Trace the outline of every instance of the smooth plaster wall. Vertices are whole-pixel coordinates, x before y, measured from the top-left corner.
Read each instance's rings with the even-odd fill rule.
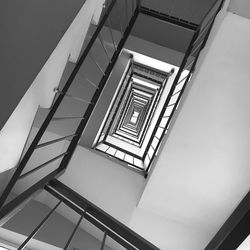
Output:
[[[79,54],[90,23],[95,12],[96,11],[100,12],[99,5],[102,5],[103,0],[90,1],[88,0],[83,6],[58,44],[51,48],[49,52],[54,52],[50,55],[47,55],[46,60],[48,61],[39,62],[39,72],[36,70],[31,79],[23,79],[29,85],[22,92],[16,101],[15,105],[20,101],[15,110],[11,115],[0,132],[0,159],[1,165],[0,172],[15,167],[18,161],[30,129],[37,110],[39,106],[46,108],[50,108],[55,93],[53,89],[58,86],[59,82],[68,59],[75,62]],[[25,37],[25,39],[34,36],[34,41],[41,41],[45,38],[49,37],[53,29],[46,33],[41,33],[43,39],[38,39],[40,37],[35,33],[30,32],[34,29],[38,31],[49,25],[42,22],[47,15],[43,12],[43,20],[38,19],[38,25],[30,27],[33,22],[31,12],[23,22],[19,20],[19,16],[18,22],[22,25],[19,36]],[[11,87],[11,85],[7,83],[7,91],[3,91],[5,98],[1,99],[5,102],[0,106],[5,107],[11,98],[10,96],[16,88],[16,85]],[[40,11],[39,6],[30,4],[32,5],[24,6],[24,12],[33,6],[32,11],[33,15]],[[16,59],[20,65],[26,65],[27,63],[22,61],[27,57],[23,56],[19,61]],[[11,5],[1,9],[1,11],[10,8],[9,13],[12,9]],[[7,25],[6,29],[10,29],[7,22],[3,20],[3,24]],[[9,72],[10,75],[22,75],[19,73]],[[34,43],[31,47],[40,48]],[[18,8],[20,14],[23,7]],[[7,49],[2,50],[5,54]],[[34,63],[32,59],[27,60]],[[14,39],[16,43],[19,39]],[[22,78],[18,78],[21,83]],[[27,89],[27,91],[23,97],[22,96]],[[52,16],[55,14],[53,11]],[[23,30],[27,32],[21,32]],[[14,106],[11,111],[13,111]]]
[[[145,179],[140,175],[107,159],[78,145],[66,172],[58,179],[80,194],[123,223],[128,224],[132,215],[132,213],[136,206]]]
[[[230,3],[229,7],[229,11],[230,11],[236,14],[246,18],[250,19],[250,1],[248,0],[231,0]]]
[[[130,228],[152,243],[158,247],[163,250],[188,250],[186,249],[195,250],[202,250],[207,241],[209,241],[212,236],[203,231],[198,228],[193,227],[165,217],[158,214],[155,214],[151,211],[145,210],[142,208],[138,208],[134,211],[131,222]]]
[[[249,190],[250,170],[250,159],[248,150],[250,146],[250,137],[249,128],[250,124],[249,113],[250,102],[248,94],[250,90],[249,84],[250,80],[249,67],[250,53],[248,49],[250,42],[250,20],[227,12],[225,19],[216,27],[217,33],[213,33],[212,42],[209,46],[209,50],[205,52],[206,56],[201,58],[203,64],[199,64],[198,70],[194,76],[192,86],[167,141],[161,151],[154,170],[149,180],[139,205],[140,208],[149,210],[166,218],[197,229],[212,237],[218,230],[234,209]],[[195,245],[200,239],[194,235],[192,240]],[[209,240],[203,243],[202,250]],[[156,230],[155,239],[158,233]]]

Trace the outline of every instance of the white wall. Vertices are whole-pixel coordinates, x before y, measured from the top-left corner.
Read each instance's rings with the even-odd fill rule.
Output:
[[[197,250],[202,250],[207,241],[210,240],[211,236],[202,230],[179,222],[163,216],[155,214],[151,211],[148,211],[141,208],[137,208],[134,213],[131,221],[130,228],[139,233],[143,237],[159,248],[163,250],[184,250],[188,249]]]
[[[230,3],[229,7],[229,11],[230,11],[237,14],[238,15],[245,17],[249,19],[250,19],[250,1],[248,0],[231,0]]]
[[[146,180],[142,176],[120,165],[82,147],[78,146],[65,173],[59,178],[59,180],[102,209],[118,220],[126,225],[128,225],[136,206],[142,190],[143,184]],[[97,238],[101,240],[102,234],[91,225],[83,223],[82,228]],[[109,242],[108,245],[114,249],[119,249],[113,242]],[[71,218],[72,214],[67,214],[67,218]],[[61,214],[65,214],[63,210]]]
[[[192,87],[180,112],[168,139],[160,153],[156,166],[147,185],[139,205],[140,208],[149,210],[166,218],[194,228],[208,236],[214,235],[250,188],[250,156],[248,150],[250,146],[250,134],[249,130],[250,122],[249,112],[250,102],[249,96],[250,86],[249,60],[250,56],[249,46],[250,42],[250,20],[228,13],[212,39],[205,57],[201,58],[202,63],[199,67],[193,79]],[[195,245],[200,239],[193,234],[192,240]],[[191,247],[187,249],[195,249]]]
[[[144,177],[107,159],[82,147],[78,146],[66,171],[59,179],[64,183],[89,200],[119,220],[124,223],[128,223],[136,206],[138,199],[144,181]]]
[[[0,132],[0,173],[14,167],[17,164],[30,129],[36,112],[39,105],[44,108],[48,108],[51,106],[54,95],[53,89],[58,86],[59,82],[68,59],[74,62],[76,62],[81,49],[82,44],[87,33],[88,28],[95,11],[100,12],[100,8],[99,6],[103,4],[104,0],[97,0],[93,1],[87,0],[71,25],[68,29],[51,55],[35,79],[31,86],[23,97],[14,111]]]

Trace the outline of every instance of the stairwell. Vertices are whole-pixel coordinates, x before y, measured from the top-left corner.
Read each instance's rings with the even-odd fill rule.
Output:
[[[249,178],[248,155],[246,150],[248,146],[248,121],[247,117],[248,97],[247,99],[249,77],[248,70],[244,66],[250,57],[245,49],[249,41],[249,20],[226,12],[228,1],[217,19],[208,43],[208,47],[203,51],[194,74],[171,125],[171,133],[164,140],[157,160],[147,180],[127,168],[121,167],[119,163],[99,155],[90,149],[105,112],[95,113],[96,117],[92,116],[71,160],[67,170],[59,179],[65,184],[144,237],[161,249],[199,250],[204,249],[226,219],[249,190]],[[84,85],[84,91],[82,91],[82,77],[87,78],[94,84],[96,75],[87,76],[87,72],[80,72],[75,79],[74,88],[69,88],[69,93],[88,102],[95,89],[93,84]],[[44,151],[39,151],[27,166],[27,171],[40,164],[44,159],[65,151],[69,144],[68,140],[64,140],[58,145],[53,145]],[[44,142],[70,134],[67,127],[77,127],[74,119],[63,126],[53,123],[43,138]],[[64,117],[69,113],[73,116],[78,116],[87,106],[72,105],[72,101],[65,96],[62,108],[57,111],[56,117]],[[57,161],[48,169],[35,177],[19,181],[13,190],[14,194],[20,194],[52,169],[57,167]],[[37,114],[33,129],[30,134],[30,138],[34,137],[47,111],[41,109]],[[65,82],[64,78],[71,72],[75,64],[68,62],[58,90],[62,89]],[[83,229],[91,234],[101,242],[103,235],[91,229],[89,225],[83,225]],[[75,223],[75,219],[70,217],[66,210],[60,210],[59,214]],[[51,199],[44,197],[41,202],[52,208]],[[236,94],[242,100],[236,105],[233,101]],[[237,31],[237,36],[232,36],[231,29],[233,25]],[[111,244],[115,250],[121,248]],[[112,93],[106,92],[112,99]],[[100,98],[99,104],[104,107]],[[200,133],[198,137],[193,134]],[[240,82],[240,87],[235,85]]]

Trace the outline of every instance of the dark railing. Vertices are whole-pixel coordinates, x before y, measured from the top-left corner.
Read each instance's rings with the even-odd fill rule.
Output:
[[[44,186],[43,192],[46,194],[50,194],[50,203],[55,204],[51,209],[37,225],[26,231],[26,238],[17,249],[22,250],[28,246],[30,242],[49,221],[54,213],[58,212],[58,207],[62,208],[62,206],[74,214],[76,213],[78,217],[77,221],[72,231],[68,233],[68,238],[65,238],[64,242],[66,242],[63,248],[64,250],[71,249],[74,244],[74,238],[78,229],[83,226],[88,222],[103,233],[103,238],[99,238],[100,242],[100,250],[103,250],[105,246],[113,246],[117,247],[121,246],[126,249],[135,250],[160,250],[158,248],[132,230],[83,197],[56,179],[54,179]],[[50,227],[58,228],[57,221],[56,219]],[[15,215],[13,215],[11,220],[15,221]],[[57,231],[55,238],[61,233]],[[69,228],[65,228],[66,232]],[[29,200],[30,203],[33,200]],[[5,222],[1,224],[7,223]],[[7,225],[6,229],[8,229]]]
[[[18,250],[24,249],[30,241],[39,231],[49,219],[59,206],[63,203],[78,213],[80,217],[65,246],[64,249],[68,249],[75,234],[83,219],[85,219],[104,232],[102,243],[100,249],[104,249],[106,238],[109,237],[125,248],[133,250],[139,249],[158,250],[158,248],[100,209],[55,179],[64,172],[70,160],[85,127],[99,97],[118,57],[131,30],[139,12],[138,5],[139,1],[134,3],[133,11],[129,17],[127,14],[127,24],[121,33],[120,39],[118,42],[114,39],[111,28],[111,21],[109,17],[111,13],[121,1],[112,0],[101,20],[86,48],[80,58],[62,90],[56,90],[58,95],[53,106],[31,144],[18,165],[10,181],[6,187],[0,199],[0,222],[1,226],[17,212],[19,207],[26,203],[28,199],[38,191],[44,189],[58,199],[56,206],[52,209],[28,236],[26,240],[18,247]],[[68,93],[68,91],[88,55],[101,73],[102,77],[99,84],[91,82],[90,83],[97,88],[90,100],[85,100]],[[31,169],[23,173],[28,162],[36,149],[41,149],[53,144],[66,140],[71,139],[67,150],[42,164]],[[5,204],[5,202],[12,190],[16,182],[29,176],[53,162],[61,159],[58,167],[32,185],[12,200]],[[50,141],[40,142],[41,139],[50,123],[51,122],[68,120],[79,119],[79,125],[74,133]],[[85,104],[87,104],[87,108],[82,116],[75,116],[59,117],[55,115],[57,110],[62,102],[64,97],[68,97]],[[98,63],[90,52],[92,47],[98,38],[109,61],[108,65],[103,69],[100,63]],[[101,37],[101,32],[106,22],[109,28],[114,50],[112,55],[107,51]],[[123,20],[123,28],[125,22]]]
[[[102,92],[122,49],[128,37],[139,14],[148,15],[158,19],[178,25],[192,31],[193,35],[192,39],[186,52],[178,72],[160,115],[144,154],[140,159],[143,163],[142,167],[138,167],[134,159],[125,161],[131,161],[131,165],[142,171],[146,177],[165,134],[167,134],[172,121],[173,115],[178,106],[186,86],[194,71],[197,60],[202,49],[205,45],[215,18],[222,5],[223,0],[219,1],[213,6],[204,19],[201,25],[197,25],[177,19],[167,15],[145,8],[140,5],[140,0],[122,1],[112,0],[107,7],[102,17],[100,22],[63,88],[55,90],[57,96],[51,109],[31,144],[16,168],[0,199],[0,220],[4,219],[13,211],[22,204],[37,191],[44,189],[59,199],[59,202],[18,249],[24,249],[28,242],[39,230],[61,203],[65,204],[79,214],[80,218],[65,247],[67,249],[83,217],[89,221],[104,232],[101,249],[103,249],[107,235],[112,238],[127,249],[158,249],[134,232],[61,183],[55,179],[65,171],[98,100]],[[80,98],[69,93],[74,80],[83,66],[86,58],[90,59],[96,67],[97,72],[101,75],[98,82],[86,78],[84,83],[91,84],[95,89],[94,94],[87,100]],[[26,166],[32,156],[37,149],[41,149],[53,144],[66,140],[71,139],[68,147],[66,151],[29,170],[24,172]],[[73,119],[79,121],[76,131],[69,134],[53,140],[44,142],[40,142],[47,129],[51,122],[72,120]],[[15,198],[6,204],[6,201],[13,189],[16,183],[44,168],[53,162],[60,160],[59,166],[42,177]],[[78,116],[57,116],[56,113],[65,97],[81,103],[81,105],[86,105],[83,113]],[[95,43],[100,43],[108,63],[104,66],[95,59],[95,55],[91,51]],[[109,28],[110,38],[113,45],[112,53],[107,49],[102,38],[102,31],[104,26]],[[121,34],[119,38],[115,37],[112,31],[112,13],[121,18],[119,26]],[[121,2],[125,8],[125,12],[121,7]]]
[[[245,247],[239,247],[242,243],[250,234],[250,190],[246,195],[241,201],[232,213],[211,240],[204,250],[225,250],[244,249],[248,249],[249,245],[246,244]]]
[[[50,182],[45,188],[45,190],[69,207],[79,214],[81,220],[82,217],[87,220],[96,227],[100,229],[103,233],[103,243],[107,237],[111,238],[122,246],[126,249],[137,250],[135,249],[146,250],[155,250],[159,249],[152,244],[123,224],[96,206],[62,183],[55,179]]]
[[[150,139],[142,159],[144,163],[145,171],[145,176],[147,176],[164,137],[169,131],[171,124],[173,116],[178,107],[179,103],[187,85],[191,78],[201,51],[204,47],[206,43],[215,19],[222,6],[224,1],[217,1],[208,12],[204,18],[200,25],[195,28],[193,24],[191,28],[195,31],[188,47],[179,69],[169,93],[156,125]],[[150,11],[141,7],[141,11],[146,14]],[[158,16],[154,13],[154,17]]]
[[[141,147],[144,142],[145,133],[151,124],[152,119],[158,103],[165,87],[168,79],[174,72],[174,70],[167,72],[162,72],[159,70],[144,66],[139,64],[134,61],[131,54],[131,59],[128,63],[128,69],[121,84],[118,92],[112,104],[104,125],[100,132],[95,149],[105,153],[112,157],[117,159],[126,164],[138,172],[144,175],[144,168],[142,159],[139,155],[124,148],[111,143],[107,139],[108,135],[115,137],[122,141]],[[131,92],[128,92],[129,86],[131,86],[131,78],[138,77],[149,80],[158,90],[154,92],[154,97],[151,101],[151,98],[147,97],[148,103],[143,112],[143,119],[138,119],[138,131],[135,133],[137,138],[126,138],[126,136],[122,136],[117,130],[121,130],[122,124],[124,124],[124,118],[128,112],[128,108],[133,96]],[[143,85],[143,93],[146,93],[152,96],[153,90]],[[133,85],[133,90],[140,90],[141,87],[137,86]]]
[[[111,27],[112,23],[110,16],[114,15],[123,17],[120,6],[128,5],[127,0],[120,1],[112,0],[105,9],[99,24],[79,59],[65,84],[61,90],[57,89],[55,91],[57,96],[51,109],[29,147],[16,168],[15,171],[0,198],[1,218],[7,214],[12,209],[22,202],[30,195],[45,185],[51,180],[64,172],[68,164],[81,137],[81,135],[104,88],[107,80],[131,31],[139,12],[139,5],[140,1],[130,1],[133,5],[133,10],[130,6],[130,12],[121,21],[122,28],[120,31],[120,38],[114,37]],[[82,67],[86,67],[85,62],[88,57],[96,67],[96,75],[100,74],[100,81],[93,83],[90,79],[85,80],[85,84],[90,84],[96,88],[95,93],[86,100],[82,99],[69,93],[72,85],[75,84],[74,80],[82,68]],[[57,143],[66,139],[70,140],[69,145],[65,152],[52,158],[28,171],[23,173],[27,164],[37,149],[45,148],[50,145]],[[9,203],[5,204],[9,195],[18,181],[44,168],[53,162],[60,159],[60,162],[58,167],[50,172]],[[73,119],[80,121],[77,128],[73,133],[50,141],[40,142],[47,129],[51,122],[72,120]],[[58,117],[56,113],[65,98],[69,98],[80,103],[86,108],[81,108],[84,112],[75,118],[69,114],[68,116]],[[104,66],[96,59],[92,51],[95,44],[101,44],[108,63]],[[102,31],[108,27],[113,46],[112,52],[107,50],[102,39]]]
[[[126,164],[130,167],[143,175],[147,176],[164,137],[169,131],[174,114],[177,109],[186,87],[191,78],[195,68],[195,66],[201,51],[205,45],[216,17],[222,6],[223,1],[217,1],[209,10],[203,19],[200,25],[195,24],[174,18],[170,16],[141,6],[139,14],[143,14],[159,20],[173,24],[177,26],[181,29],[185,28],[194,33],[193,34],[176,76],[170,90],[150,138],[142,157],[125,149],[120,148],[105,141],[109,130],[105,127],[103,128],[98,140],[98,142],[104,142],[96,144],[96,149],[103,152],[120,161]],[[119,101],[116,105],[116,110],[110,114],[106,124],[113,124],[109,117],[116,117],[113,113],[117,112],[120,105]],[[117,97],[121,99],[121,97]]]

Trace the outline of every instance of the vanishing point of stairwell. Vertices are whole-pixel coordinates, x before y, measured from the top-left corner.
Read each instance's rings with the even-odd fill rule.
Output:
[[[22,222],[26,206],[40,207],[36,202],[42,203],[46,201],[47,206],[51,208],[24,233],[27,237],[19,237],[17,249],[33,248],[40,241],[44,241],[46,233],[50,229],[45,225],[52,220],[59,224],[64,219],[55,220],[55,216],[68,214],[69,220],[75,224],[70,225],[71,229],[68,233],[64,230],[65,238],[61,238],[59,228],[48,243],[54,250],[53,245],[62,249],[88,249],[138,249],[143,250],[159,248],[148,240],[129,228],[126,223],[121,223],[116,217],[94,204],[61,181],[70,168],[71,159],[80,146],[86,147],[92,153],[110,160],[110,164],[114,163],[119,167],[125,167],[127,171],[133,171],[134,175],[139,174],[142,181],[150,175],[155,167],[157,157],[164,139],[168,138],[175,121],[185,89],[193,76],[196,64],[201,51],[205,46],[216,17],[223,5],[223,1],[216,1],[203,17],[199,24],[177,18],[170,15],[158,12],[142,5],[138,0],[107,1],[99,24],[91,26],[79,59],[75,64],[68,62],[65,67],[63,76],[58,87],[54,88],[55,96],[52,107],[48,110],[42,109],[38,111],[20,161],[17,166],[9,174],[10,178],[0,198],[0,222],[3,230],[15,230],[15,220]],[[186,46],[179,65],[168,62],[168,66],[157,66],[158,60],[143,55],[143,51],[135,50],[132,34],[140,20],[141,16],[175,27],[177,32],[188,31],[186,39]],[[95,245],[87,246],[79,245],[82,237],[88,237]],[[211,244],[205,249],[225,249],[216,247]],[[80,228],[84,229],[91,234],[86,236]],[[39,154],[40,150],[46,150],[42,158]],[[81,164],[88,164],[88,158]],[[147,57],[152,63],[145,62]],[[60,244],[54,237],[60,238]],[[91,235],[98,239],[93,240]],[[53,151],[48,149],[53,146]],[[35,220],[36,216],[30,215]]]

